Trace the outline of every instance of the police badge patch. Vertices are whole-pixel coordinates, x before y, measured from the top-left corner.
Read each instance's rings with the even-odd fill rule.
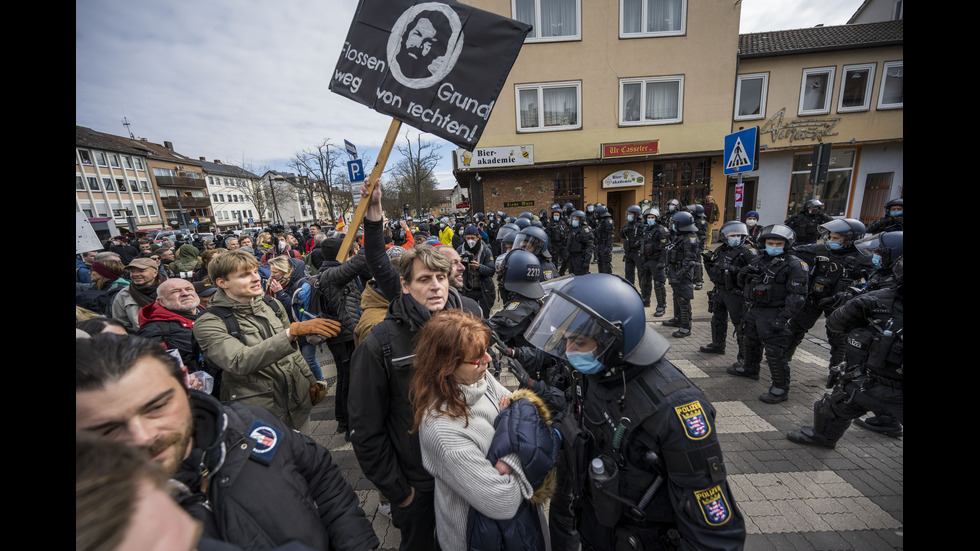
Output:
[[[711,428],[706,415],[699,401],[694,401],[674,408],[690,440],[700,440],[708,436],[711,432]]]
[[[518,307],[520,306],[520,302],[512,302],[505,307],[505,309],[510,311],[514,310]]]
[[[694,492],[699,504],[701,510],[708,525],[717,526],[725,524],[730,518],[731,514],[731,510],[725,495],[720,486]]]

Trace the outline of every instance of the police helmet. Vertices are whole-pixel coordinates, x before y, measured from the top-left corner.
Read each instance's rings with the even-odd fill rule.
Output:
[[[812,208],[816,208],[823,209],[824,207],[824,203],[817,199],[811,199],[806,202],[804,206],[804,210],[808,211]]]
[[[655,207],[649,207],[643,211],[643,217],[645,218],[652,215],[657,219],[659,219],[661,215],[660,210]]]
[[[900,207],[904,210],[903,203],[903,198],[897,198],[891,200],[886,203],[885,208],[885,213],[888,214],[892,207]]]
[[[531,226],[524,228],[516,234],[514,241],[513,248],[525,250],[537,255],[547,249],[548,243],[547,233],[540,227]]]
[[[626,209],[628,214],[633,214],[634,216],[634,220],[640,216],[641,214],[641,208],[637,205],[632,205]]]
[[[484,213],[480,212],[477,212],[474,216],[475,219],[479,222],[479,221],[483,221],[485,218]]]
[[[517,218],[513,216],[509,216],[505,219],[507,223],[512,223],[516,222]]]
[[[563,209],[566,215],[570,215],[575,209],[574,205],[570,202],[567,202],[563,207]]]
[[[612,215],[605,206],[600,204],[596,208],[595,212],[598,217],[602,218],[611,217]]]
[[[519,218],[525,218],[529,220],[533,220],[534,216],[531,212],[527,211],[521,213],[518,217]]]
[[[624,361],[634,365],[649,365],[661,359],[669,349],[669,343],[647,324],[642,300],[635,287],[617,275],[597,273],[577,276],[564,286],[551,292],[544,305],[524,335],[531,344],[549,354],[567,360],[569,348],[594,346],[590,352],[601,364],[601,370],[613,368]]]
[[[536,256],[528,251],[516,248],[508,252],[503,262],[503,285],[505,289],[531,299],[538,299],[544,296],[544,290],[540,283],[541,269],[540,262]]]
[[[507,223],[500,227],[495,238],[499,241],[505,243],[513,243],[516,235],[522,229],[514,223]]]
[[[531,226],[531,221],[530,219],[521,217],[522,218],[519,218],[515,219],[514,223],[519,227],[522,229],[526,228]]]
[[[788,250],[792,246],[796,239],[795,232],[790,228],[782,224],[774,224],[764,227],[759,236],[760,241],[764,243],[765,239],[782,239],[786,241],[784,249]]]
[[[725,237],[742,236],[748,236],[748,230],[747,225],[736,220],[732,220],[725,223],[720,229],[720,233]]]
[[[688,212],[677,212],[671,217],[673,229],[678,232],[697,232],[697,227],[694,222],[693,216]]]
[[[667,204],[667,210],[671,212],[676,212],[678,209],[680,205],[680,201],[677,199],[671,199]]]
[[[595,205],[590,203],[586,205],[586,211],[589,212],[593,212],[595,209]]]
[[[692,209],[691,212],[697,216],[703,216],[705,212],[703,205],[699,204],[694,204],[696,205],[692,205]]]
[[[858,220],[849,218],[843,219],[836,219],[819,226],[820,231],[823,238],[827,239],[830,233],[837,233],[843,235],[844,239],[842,244],[845,248],[853,245],[855,241],[864,237],[866,230],[866,226]]]
[[[503,211],[497,211],[497,213],[496,213],[498,218],[504,218],[506,215],[507,214]]]
[[[881,265],[884,267],[890,267],[899,257],[903,256],[903,231],[893,231],[872,235],[858,241],[855,244],[859,251],[868,256],[872,256],[877,253],[881,258]]]
[[[548,213],[548,211],[544,209],[541,209],[538,214],[538,218],[541,219],[543,219],[547,217]]]

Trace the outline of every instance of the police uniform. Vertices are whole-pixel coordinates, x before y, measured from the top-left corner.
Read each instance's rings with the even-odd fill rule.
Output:
[[[657,304],[655,316],[662,316],[665,310],[666,302],[666,274],[664,252],[670,238],[668,230],[662,225],[658,223],[652,226],[646,225],[641,236],[640,256],[641,260],[640,279],[640,293],[643,300],[644,306],[650,306],[651,291],[655,294]]]
[[[545,229],[548,239],[548,250],[554,263],[560,267],[562,273],[567,270],[567,244],[569,227],[558,211],[553,210],[552,215],[558,214],[559,220],[549,219]]]
[[[551,505],[554,549],[571,549],[569,518],[561,515],[571,502],[582,505],[577,526],[583,550],[644,549],[742,549],[746,526],[730,489],[715,426],[715,410],[700,390],[664,358],[651,365],[643,366],[622,365],[623,373],[612,372],[578,377],[575,395],[584,396],[562,423],[563,437],[580,443],[582,449],[562,456],[561,468],[566,469],[560,477],[567,491],[578,483],[584,493],[578,497],[559,492]],[[601,458],[608,472],[615,470],[617,477],[598,489],[588,474],[591,460]],[[584,481],[568,471],[573,461],[580,463],[576,471]]]
[[[615,233],[615,224],[611,216],[608,213],[603,215],[598,219],[596,233],[596,245],[598,256],[598,272],[603,273],[612,274],[612,250]]]
[[[808,212],[805,209],[791,216],[784,221],[784,224],[789,227],[795,232],[797,245],[811,244],[816,242],[820,235],[819,228],[822,225],[835,219],[822,210],[816,210],[812,213]]]
[[[789,362],[786,353],[790,343],[790,332],[786,324],[797,312],[803,303],[807,289],[808,277],[808,265],[788,251],[778,255],[763,254],[739,272],[738,281],[748,306],[744,319],[744,365],[728,372],[738,375],[758,379],[763,350],[772,376],[772,385],[768,393],[762,395],[760,399],[768,403],[784,402],[788,395],[790,376]]]
[[[691,302],[694,297],[694,271],[700,263],[700,244],[695,232],[680,232],[675,235],[664,251],[666,258],[667,273],[672,290],[673,308],[673,317],[663,324],[672,327],[679,327],[680,331],[676,332],[673,336],[680,336],[680,333],[690,333],[692,319]]]
[[[867,280],[874,270],[869,258],[852,246],[837,250],[831,249],[827,244],[811,244],[794,249],[794,254],[806,262],[810,268],[808,283],[809,288],[805,301],[798,312],[788,324],[792,337],[787,353],[787,360],[791,360],[797,347],[822,314],[829,316],[839,304],[837,300],[849,292],[850,288],[862,280]],[[845,335],[834,331],[826,327],[827,335],[831,348],[831,356],[830,365],[835,365],[844,359],[843,347]]]
[[[827,325],[848,334],[847,369],[840,376],[833,390],[814,404],[814,426],[790,432],[787,436],[790,440],[802,444],[834,447],[852,422],[869,411],[882,412],[902,423],[904,390],[903,385],[904,304],[902,287],[878,290],[852,299],[828,316]]]
[[[633,221],[627,223],[620,231],[620,235],[623,240],[625,271],[625,279],[631,284],[635,283],[636,273],[642,273],[642,265],[641,252],[645,223],[640,216],[635,216]],[[646,302],[649,303],[649,294],[648,297]]]
[[[568,243],[568,256],[571,273],[575,275],[581,275],[589,273],[589,265],[593,254],[594,244],[594,233],[587,224],[580,222],[580,226],[571,230],[569,234]]]
[[[704,262],[710,280],[714,285],[714,289],[709,294],[710,307],[712,311],[711,326],[713,352],[724,353],[727,336],[729,316],[737,332],[736,339],[738,347],[738,361],[743,361],[744,357],[742,330],[741,332],[744,310],[744,301],[741,288],[738,284],[737,279],[740,270],[755,260],[758,254],[757,250],[745,244],[743,239],[743,244],[733,247],[725,241],[710,254],[705,255]]]

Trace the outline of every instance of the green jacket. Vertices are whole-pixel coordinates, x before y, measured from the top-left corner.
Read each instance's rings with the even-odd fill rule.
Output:
[[[209,309],[194,322],[193,333],[199,343],[205,359],[210,365],[223,369],[220,401],[236,401],[265,408],[296,430],[302,429],[308,422],[312,407],[309,390],[316,380],[295,342],[290,342],[286,332],[289,325],[285,307],[279,318],[260,296],[247,303],[233,301],[220,288],[212,297],[211,306],[229,307],[238,321],[245,343],[229,334],[225,321]]]

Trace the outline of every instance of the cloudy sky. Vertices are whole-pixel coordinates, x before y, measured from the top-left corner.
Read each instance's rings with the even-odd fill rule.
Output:
[[[342,147],[345,139],[357,145],[360,153],[375,159],[391,119],[329,91],[327,86],[356,7],[356,0],[290,0],[275,2],[252,0],[168,0],[162,3],[125,0],[76,0],[76,124],[111,134],[127,135],[122,119],[128,119],[132,134],[159,143],[169,140],[180,154],[244,166],[260,173],[267,169],[288,170],[289,159],[300,151],[316,147],[325,140]],[[863,0],[742,0],[741,33],[845,24]],[[444,151],[437,176],[444,186],[453,186],[451,152],[455,146],[428,134]],[[400,140],[403,144],[406,131],[416,136],[418,132],[403,124]],[[398,160],[394,152],[387,167]]]

